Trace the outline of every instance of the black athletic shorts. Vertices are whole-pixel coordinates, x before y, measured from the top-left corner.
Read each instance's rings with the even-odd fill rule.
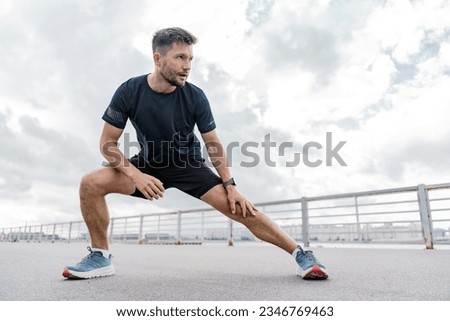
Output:
[[[204,161],[200,161],[191,159],[187,161],[162,167],[153,167],[143,160],[138,154],[128,160],[143,173],[156,177],[162,182],[165,189],[173,187],[178,189],[198,199],[213,187],[222,183],[222,181],[218,175],[213,172],[210,168],[205,165]],[[131,196],[146,198],[137,188]]]

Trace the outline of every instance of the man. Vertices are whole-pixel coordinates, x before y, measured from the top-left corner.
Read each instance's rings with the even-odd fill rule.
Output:
[[[63,272],[63,277],[82,279],[112,275],[114,271],[109,251],[107,233],[109,217],[105,196],[111,193],[119,193],[154,200],[163,197],[166,188],[174,187],[207,203],[228,217],[243,224],[259,239],[273,244],[293,255],[298,265],[298,274],[306,279],[325,279],[329,276],[324,266],[316,260],[311,251],[305,251],[286,233],[265,214],[256,209],[253,204],[240,194],[227,165],[225,151],[218,137],[214,120],[208,100],[202,90],[187,81],[193,57],[193,46],[196,42],[196,37],[181,28],[169,28],[158,31],[154,36],[152,44],[155,69],[154,73],[129,79],[118,88],[103,116],[105,122],[100,140],[100,150],[110,165],[83,176],[80,186],[80,202],[82,214],[90,233],[92,248],[88,248],[90,253],[78,264],[66,267]],[[141,147],[139,154],[128,160],[119,149],[117,143],[129,118],[135,128]],[[196,124],[218,175],[205,165],[201,154],[200,143],[193,131]]]

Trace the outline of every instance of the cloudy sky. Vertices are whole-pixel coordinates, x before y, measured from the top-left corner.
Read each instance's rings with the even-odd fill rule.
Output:
[[[450,39],[450,1],[290,1],[286,0],[192,1],[44,0],[40,1],[2,0],[0,4],[0,169],[0,227],[79,220],[78,185],[83,174],[99,167],[103,160],[98,150],[98,139],[103,122],[101,117],[115,90],[124,80],[153,71],[150,43],[153,33],[160,28],[178,26],[188,29],[200,39],[194,50],[195,59],[190,81],[204,89],[211,103],[221,139],[230,150],[232,171],[242,192],[255,202],[415,185],[450,182]],[[152,202],[121,196],[108,196],[112,216],[129,215],[174,209],[203,207],[202,203],[174,190],[168,190],[163,200]],[[347,166],[342,166],[335,157],[327,167],[326,160],[327,132],[329,150],[346,141],[337,152]],[[324,146],[321,150],[310,148],[307,160],[321,165],[312,167],[306,165],[301,151],[310,142]],[[275,146],[268,151],[261,144],[268,136]],[[125,128],[131,140],[136,139],[132,127]],[[255,154],[259,159],[257,166],[246,166],[256,159]],[[131,148],[126,153],[132,154],[138,151]],[[282,154],[279,146],[288,146]]]

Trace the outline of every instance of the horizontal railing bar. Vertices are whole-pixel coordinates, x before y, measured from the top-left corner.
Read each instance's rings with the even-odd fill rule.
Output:
[[[439,208],[437,209],[431,209],[432,212],[445,211],[449,211],[450,209],[450,208]]]
[[[433,222],[450,222],[450,219],[433,219]]]
[[[309,201],[314,201],[334,199],[358,197],[365,196],[369,196],[385,194],[392,194],[401,193],[416,192],[418,188],[417,186],[410,186],[408,187],[398,188],[379,190],[369,191],[363,192],[347,193],[330,195],[326,196],[307,197],[305,198]],[[450,183],[449,186],[450,188]]]
[[[398,220],[394,221],[372,221],[362,222],[358,223],[361,225],[383,224],[389,224],[408,223],[420,223],[420,220]],[[331,226],[350,225],[358,225],[358,224],[357,222],[343,222],[341,223],[322,223],[310,224],[310,226]]]
[[[283,210],[269,211],[265,211],[266,214],[270,214],[285,213],[296,212],[301,213],[301,209],[292,209],[288,210]]]
[[[398,204],[417,203],[417,200],[406,200],[404,201],[382,202],[357,204],[358,207],[370,206],[387,205]],[[355,207],[355,206],[354,202],[353,204],[334,206],[314,207],[310,207],[307,209],[312,210],[326,209],[345,208],[349,208]]]
[[[418,210],[405,210],[403,211],[393,211],[373,212],[368,212],[358,213],[359,216],[383,215],[399,214],[414,213],[418,212]],[[345,214],[340,214],[320,215],[310,215],[309,217],[310,219],[317,218],[322,218],[341,217],[354,216],[356,217],[355,213],[343,213]]]
[[[316,230],[310,231],[310,234],[312,235],[323,234],[321,235],[334,234],[342,234],[340,235],[349,234],[361,235],[368,234],[385,233],[389,232],[390,233],[419,233],[422,231],[419,229],[394,231],[390,229],[376,229],[378,230],[374,230],[362,231],[358,232],[357,230],[349,231],[330,230],[328,231],[320,230]]]
[[[441,184],[436,184],[426,185],[426,187],[429,191],[430,190],[445,189],[450,188],[450,183],[439,183]]]
[[[385,205],[402,204],[414,203],[418,203],[418,201],[416,200],[404,200],[402,201],[395,201],[387,202],[369,203],[358,203],[358,207],[371,206]]]
[[[308,207],[308,210],[312,211],[315,210],[331,209],[344,208],[349,208],[355,207],[355,204],[350,204],[348,205],[344,205],[332,206],[314,207]]]
[[[361,212],[357,215],[361,216],[376,215],[393,214],[401,214],[412,213],[416,213],[420,211],[418,210],[398,210],[396,211],[389,211],[371,212]]]
[[[322,196],[308,197],[303,197],[308,201],[315,201],[335,199],[348,198],[366,196],[412,192],[416,192],[419,188],[416,186],[409,186],[407,187],[397,188],[377,190],[361,192],[347,193],[327,195]],[[209,208],[204,208],[185,210],[164,212],[160,213],[152,213],[135,215],[131,216],[117,217],[111,218],[115,220],[123,218],[139,217],[144,216],[171,215],[179,213],[183,214],[187,213],[202,212],[217,211],[213,208],[207,207]],[[281,205],[295,203],[300,203],[302,200],[302,198],[297,198],[288,200],[263,202],[255,203],[255,206]],[[450,183],[443,183],[445,184],[439,184],[427,185],[427,190],[433,190],[450,188]],[[60,222],[55,224],[61,224]],[[50,225],[55,225],[53,224],[47,224]]]
[[[310,214],[309,219],[326,218],[342,217],[346,217],[350,216],[355,217],[356,220],[355,213],[345,213],[343,214],[338,214],[320,215],[311,215]]]
[[[358,233],[357,232],[349,233],[329,232],[331,233],[312,233],[310,234],[317,235],[340,235],[344,236],[347,235],[347,236],[351,235],[353,239],[358,237]],[[386,234],[391,233],[391,232],[387,230],[385,231],[379,231],[364,233],[364,236],[371,236],[371,234],[378,234],[376,233],[382,234]],[[411,231],[397,232],[400,234],[415,233],[419,233],[422,231],[418,230],[416,231]],[[401,241],[403,240],[398,240],[390,239],[393,243],[397,241]],[[410,238],[412,239],[404,240],[402,241],[408,241],[416,239],[414,238]],[[417,237],[418,241],[420,239],[420,235],[418,235]],[[356,240],[352,239],[352,242]]]
[[[450,198],[437,198],[433,199],[429,199],[430,202],[435,201],[450,201]]]

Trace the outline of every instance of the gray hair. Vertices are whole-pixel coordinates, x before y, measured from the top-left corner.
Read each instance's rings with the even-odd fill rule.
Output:
[[[181,44],[192,45],[197,42],[197,38],[189,32],[181,28],[175,27],[173,28],[167,28],[159,30],[154,35],[152,42],[152,47],[153,53],[158,52],[164,55],[172,46],[174,43]]]

